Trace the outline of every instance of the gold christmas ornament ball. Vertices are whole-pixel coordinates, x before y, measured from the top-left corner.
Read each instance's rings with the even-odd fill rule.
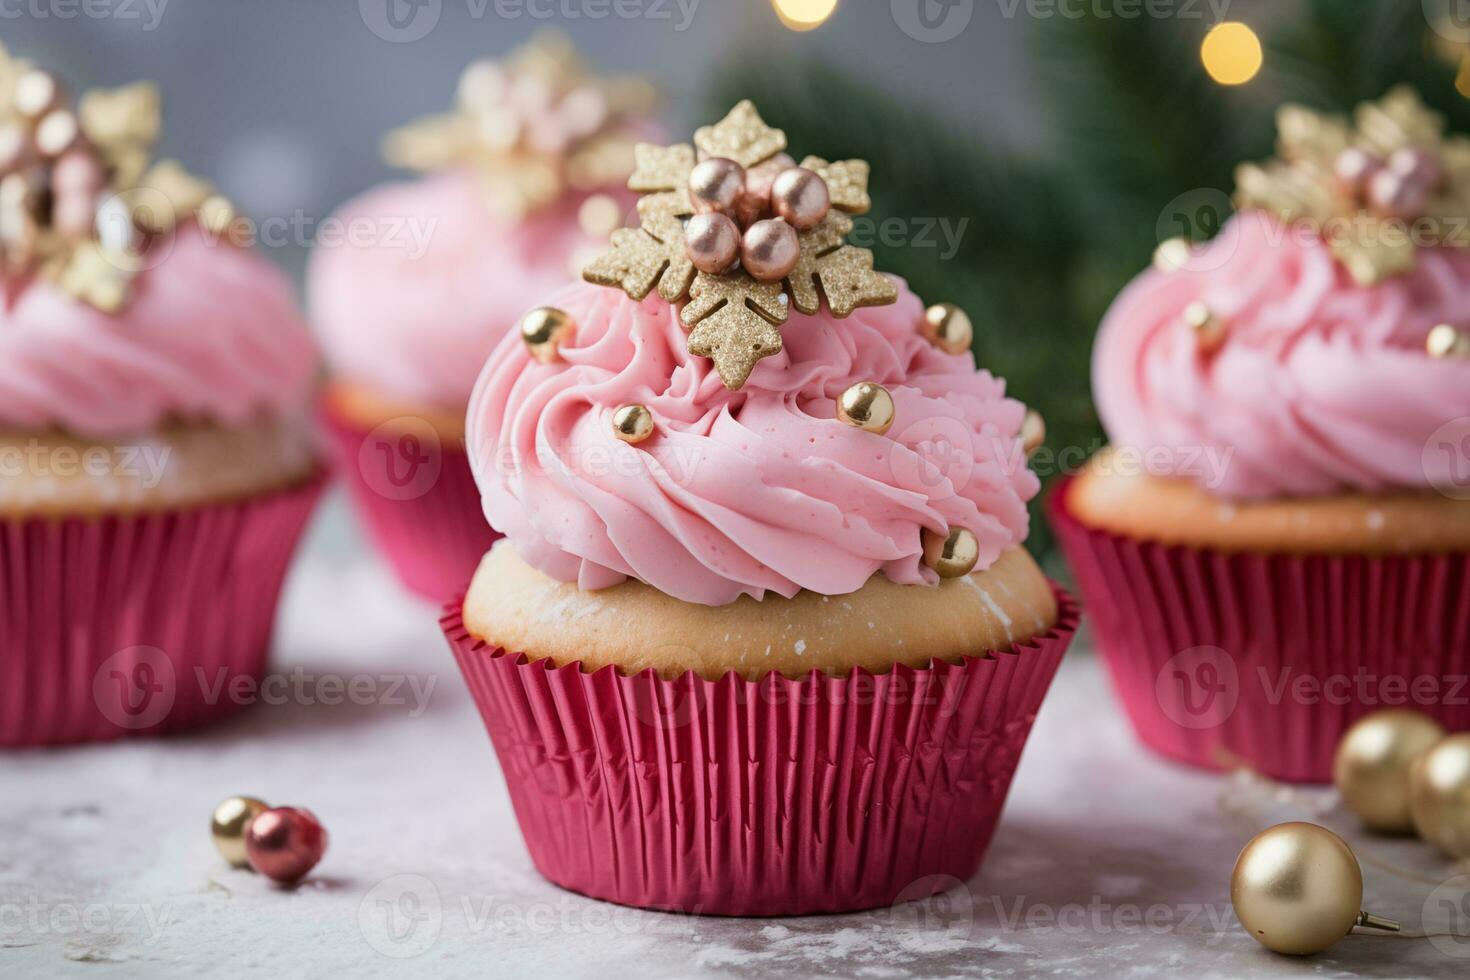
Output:
[[[1231,902],[1244,929],[1266,948],[1286,955],[1310,955],[1326,949],[1349,934],[1359,920],[1363,890],[1362,870],[1350,847],[1339,837],[1321,826],[1293,821],[1272,827],[1251,840],[1240,853],[1231,878]]]
[[[255,817],[269,808],[267,804],[258,799],[245,796],[234,796],[223,801],[214,809],[211,822],[211,833],[215,847],[230,865],[237,868],[248,868],[249,863],[246,851],[246,833],[250,823]]]
[[[623,442],[634,445],[644,442],[655,433],[654,417],[646,406],[639,404],[623,405],[615,411],[612,417],[612,423],[615,436]]]
[[[926,310],[922,328],[925,337],[936,346],[950,354],[960,354],[969,350],[973,340],[973,324],[967,314],[953,303],[942,303],[931,306]]]
[[[944,535],[925,529],[922,533],[923,559],[925,565],[935,571],[942,578],[958,578],[969,574],[978,562],[978,543],[973,533],[966,528],[951,528]]]
[[[871,382],[861,382],[846,389],[839,398],[837,404],[837,417],[847,425],[880,435],[885,434],[893,424],[896,416],[896,409],[891,395],[884,386]]]
[[[1418,712],[1400,709],[1387,709],[1367,715],[1352,726],[1340,741],[1334,764],[1334,782],[1342,795],[1344,803],[1370,829],[1381,833],[1402,834],[1414,831],[1409,798],[1411,770],[1416,759],[1446,737],[1445,729],[1432,719]]]
[[[1426,349],[1430,356],[1439,359],[1448,358],[1452,356],[1470,357],[1470,332],[1462,331],[1449,324],[1441,324],[1432,329],[1427,338]]]
[[[575,323],[565,311],[551,307],[539,307],[526,314],[522,319],[519,327],[521,336],[534,359],[543,364],[551,363],[559,359],[561,346],[575,334]]]
[[[1456,858],[1470,858],[1470,733],[1461,733],[1447,738],[1419,757],[1412,768],[1410,779],[1410,807],[1414,826],[1421,838]]]

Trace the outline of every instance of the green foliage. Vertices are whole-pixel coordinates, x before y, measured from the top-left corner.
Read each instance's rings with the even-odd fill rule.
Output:
[[[1205,190],[1223,204],[1238,164],[1272,155],[1275,107],[1288,100],[1343,113],[1407,80],[1460,131],[1470,130],[1470,103],[1454,90],[1455,67],[1438,54],[1420,3],[1409,0],[1302,0],[1297,15],[1266,41],[1266,69],[1251,85],[1228,89],[1209,80],[1198,59],[1206,21],[1111,16],[1107,0],[1076,6],[1083,16],[1035,19],[1030,25],[1035,77],[1055,139],[1044,156],[1004,151],[851,71],[816,62],[743,52],[709,85],[701,115],[716,119],[741,98],[753,98],[767,121],[792,133],[795,152],[871,161],[875,210],[860,232],[896,218],[911,237],[929,219],[965,225],[955,254],[903,237],[858,242],[874,248],[880,268],[903,276],[926,301],[953,301],[967,310],[976,324],[976,363],[1008,379],[1011,393],[1037,408],[1047,420],[1049,451],[1090,449],[1103,438],[1090,395],[1090,350],[1097,325],[1113,298],[1146,265],[1168,222],[1165,208],[1183,194],[1188,204]],[[1050,535],[1038,520],[1035,550],[1052,559]],[[1213,232],[1216,221],[1194,230],[1198,238]]]

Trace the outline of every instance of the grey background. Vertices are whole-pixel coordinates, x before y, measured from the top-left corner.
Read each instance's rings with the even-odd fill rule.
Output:
[[[448,106],[462,66],[475,58],[502,53],[549,25],[565,30],[594,63],[606,69],[647,73],[668,92],[665,116],[676,131],[696,121],[700,73],[739,50],[804,51],[857,64],[885,86],[938,107],[963,127],[992,140],[1037,142],[1044,131],[1027,86],[1023,33],[1028,19],[1025,1],[1009,17],[1010,0],[955,0],[957,14],[972,6],[970,23],[955,39],[942,43],[922,43],[901,31],[888,0],[842,0],[833,18],[819,30],[796,34],[781,25],[768,0],[682,0],[696,6],[683,31],[679,0],[617,0],[654,15],[591,19],[615,0],[347,0],[0,0],[0,36],[13,52],[60,71],[78,87],[119,84],[141,78],[156,79],[166,93],[164,152],[215,181],[254,218],[300,213],[317,222],[349,196],[393,174],[378,158],[378,140],[383,130]],[[406,43],[384,40],[367,25],[387,2],[438,4],[438,21],[424,38]],[[271,250],[286,265],[299,272],[303,248],[297,243]],[[1203,25],[1196,20],[1180,29],[1197,34]],[[910,5],[937,0],[896,0]]]

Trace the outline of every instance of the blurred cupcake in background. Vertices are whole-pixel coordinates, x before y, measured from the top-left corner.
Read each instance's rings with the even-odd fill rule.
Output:
[[[332,378],[324,404],[344,473],[363,522],[408,589],[440,602],[461,588],[496,535],[484,521],[464,450],[464,414],[477,373],[491,349],[541,296],[578,275],[582,263],[604,244],[633,201],[623,186],[633,168],[634,144],[651,132],[654,92],[643,80],[591,76],[561,34],[543,34],[501,63],[486,60],[470,65],[461,78],[456,109],[388,134],[384,154],[392,164],[426,173],[421,179],[378,187],[346,205],[338,216],[351,233],[342,247],[316,249],[307,275],[311,313],[326,350]]]
[[[535,312],[548,331],[506,338],[488,360],[468,412],[469,449],[488,518],[508,535],[486,555],[463,600],[450,603],[442,623],[491,736],[532,860],[550,881],[591,896],[643,907],[732,915],[802,914],[872,908],[950,888],[975,872],[997,822],[1037,711],[1077,625],[1077,611],[1027,554],[1028,502],[1040,488],[1025,455],[1026,408],[971,359],[968,320],[952,307],[925,308],[903,283],[874,271],[871,252],[845,244],[855,214],[868,209],[867,163],[785,157],[785,138],[744,103],[689,145],[639,148],[640,228],[617,231],[612,250]]]
[[[1470,244],[1464,220],[1470,200],[1470,140],[1444,137],[1444,123],[1405,88],[1359,109],[1355,125],[1290,106],[1281,112],[1281,160],[1239,171],[1238,215],[1207,245],[1166,244],[1156,263],[1119,297],[1101,328],[1095,353],[1094,390],[1112,445],[1054,497],[1053,513],[1118,691],[1143,741],[1170,757],[1213,768],[1246,765],[1284,780],[1329,781],[1337,741],[1358,717],[1380,707],[1408,706],[1435,716],[1453,730],[1470,728],[1470,710],[1460,689],[1470,672]]]
[[[0,746],[51,744],[181,729],[215,718],[230,709],[232,683],[262,677],[282,578],[322,485],[311,420],[319,360],[284,274],[236,243],[241,227],[229,202],[176,163],[151,161],[160,126],[159,95],[148,83],[84,94],[74,105],[55,76],[0,53],[0,245],[3,249],[4,306],[0,321],[0,620]]]

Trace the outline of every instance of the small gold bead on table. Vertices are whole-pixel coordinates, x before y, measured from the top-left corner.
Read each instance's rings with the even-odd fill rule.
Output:
[[[960,354],[969,350],[973,340],[973,323],[963,310],[951,303],[942,303],[931,306],[926,310],[922,328],[923,335],[932,343],[949,354]]]
[[[1023,442],[1023,449],[1028,459],[1036,453],[1044,443],[1046,438],[1046,428],[1044,418],[1034,410],[1028,410],[1023,423],[1020,434]]]
[[[533,358],[544,365],[560,359],[560,347],[575,334],[575,323],[565,311],[551,307],[539,307],[526,314],[522,319],[519,327],[521,336]]]
[[[1202,302],[1193,302],[1185,309],[1184,316],[1185,322],[1195,334],[1200,349],[1207,354],[1216,352],[1224,345],[1227,335],[1227,329],[1224,320],[1213,312],[1209,306]]]
[[[1426,348],[1431,357],[1442,359],[1453,357],[1470,357],[1470,333],[1448,324],[1437,325],[1429,334],[1426,343]]]
[[[246,850],[246,833],[250,823],[255,817],[269,808],[267,804],[258,799],[244,796],[235,796],[222,801],[214,810],[211,822],[211,833],[216,849],[235,868],[250,867]]]
[[[612,423],[614,434],[618,439],[631,445],[636,445],[645,441],[655,433],[656,429],[652,414],[646,406],[639,404],[628,404],[617,409],[612,416]]]
[[[925,528],[922,533],[923,557],[924,564],[944,578],[958,578],[969,574],[978,562],[978,543],[973,533],[966,528],[950,528],[946,534],[938,534]]]
[[[1176,271],[1184,267],[1189,261],[1193,253],[1193,243],[1188,239],[1181,236],[1163,241],[1156,249],[1153,256],[1153,267],[1160,271],[1167,272]]]
[[[885,434],[895,421],[896,411],[892,397],[886,388],[874,382],[861,382],[848,387],[837,400],[837,418],[847,425],[880,435]]]

